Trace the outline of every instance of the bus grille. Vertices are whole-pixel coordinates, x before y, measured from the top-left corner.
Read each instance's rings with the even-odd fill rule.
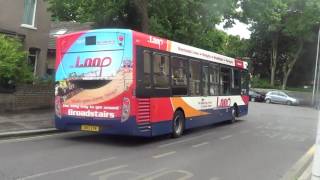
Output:
[[[146,132],[151,131],[150,114],[150,99],[138,99],[138,103],[137,118],[137,123],[138,127],[141,132]]]

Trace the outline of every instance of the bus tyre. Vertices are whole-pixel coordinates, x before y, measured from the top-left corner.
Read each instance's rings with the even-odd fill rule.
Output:
[[[230,124],[237,122],[236,121],[237,110],[236,107],[232,107],[231,110],[231,114],[232,116],[230,120],[229,121]]]
[[[173,130],[172,135],[173,138],[177,138],[181,136],[183,133],[185,123],[185,119],[184,114],[182,111],[179,110],[175,112],[173,119],[173,123],[172,130]]]

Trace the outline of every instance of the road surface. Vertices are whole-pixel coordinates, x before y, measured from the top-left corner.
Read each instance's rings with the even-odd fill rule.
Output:
[[[82,179],[105,180],[109,179],[122,180],[128,179],[135,180],[148,179],[146,180],[175,179],[186,180],[190,179],[227,180],[243,179],[248,180],[271,180],[281,178],[294,163],[312,146],[315,141],[317,118],[317,111],[307,108],[281,105],[257,103],[251,103],[248,116],[241,118],[237,123],[230,125],[225,123],[187,131],[183,137],[176,139],[171,139],[166,136],[148,139],[99,135],[81,132],[74,132],[50,135],[45,135],[15,139],[0,140],[0,180],[8,179],[41,180],[72,179],[80,180]]]

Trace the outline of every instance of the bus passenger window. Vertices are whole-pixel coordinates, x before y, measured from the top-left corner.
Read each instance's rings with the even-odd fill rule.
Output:
[[[190,95],[194,96],[195,95],[200,95],[200,64],[198,61],[192,61],[191,59],[190,64],[190,74],[189,85]]]
[[[168,56],[158,54],[154,54],[153,59],[153,75],[154,87],[157,88],[169,88],[169,60]]]
[[[233,81],[232,88],[236,89],[240,89],[241,77],[239,70],[237,70],[233,69]]]
[[[209,95],[214,96],[219,95],[219,67],[218,65],[210,64],[209,73],[209,84],[210,82],[209,89]]]
[[[151,87],[151,55],[149,51],[144,51],[143,54],[144,71],[144,87],[149,88]]]
[[[202,92],[203,96],[208,96],[209,92],[209,88],[208,90],[209,84],[209,78],[208,80],[209,72],[208,65],[203,65],[202,68]]]
[[[172,94],[175,95],[187,95],[187,68],[187,60],[180,58],[176,57],[172,57],[171,61],[172,79]]]
[[[231,70],[230,68],[226,68],[222,67],[220,70],[221,76],[220,75],[221,81],[220,79],[221,89],[221,95],[230,95],[231,93]]]

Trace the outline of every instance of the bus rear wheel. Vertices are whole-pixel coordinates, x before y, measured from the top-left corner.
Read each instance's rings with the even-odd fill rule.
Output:
[[[173,136],[171,137],[176,138],[180,137],[183,133],[184,129],[185,121],[184,113],[181,111],[179,110],[175,112],[173,119],[172,132],[173,130],[172,135]]]

